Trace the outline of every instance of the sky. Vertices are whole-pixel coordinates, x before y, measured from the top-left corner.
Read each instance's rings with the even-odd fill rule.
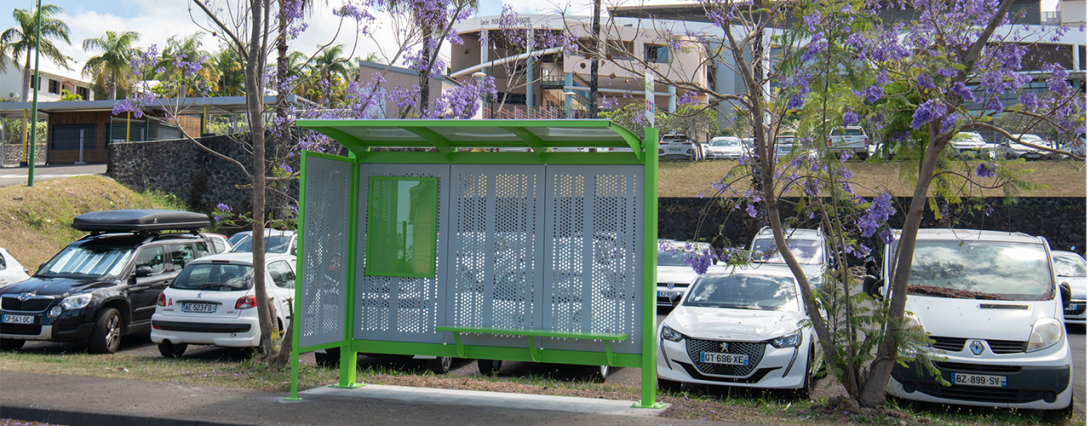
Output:
[[[189,8],[192,2],[184,0],[43,0],[43,4],[54,4],[64,9],[59,18],[69,24],[71,45],[67,45],[60,41],[57,48],[73,59],[68,65],[72,70],[67,72],[43,59],[41,69],[76,77],[87,59],[94,56],[98,52],[84,52],[81,47],[84,39],[101,37],[107,31],[135,31],[142,34],[138,46],[142,48],[154,43],[161,49],[172,35],[184,36],[202,31],[198,23],[208,27],[201,11],[194,8],[191,19]],[[332,41],[345,45],[346,56],[356,46],[353,56],[366,57],[368,53],[379,50],[376,42],[368,37],[358,37],[354,21],[348,20],[338,33],[339,19],[332,14],[332,9],[341,5],[344,0],[317,1],[318,6],[307,20],[309,27],[299,38],[289,42],[290,49],[310,54],[317,50],[317,46]],[[573,0],[506,0],[509,4],[521,13],[541,13],[558,9],[556,2]],[[6,12],[0,15],[0,31],[16,25],[11,13],[14,8],[34,9],[35,0],[4,0]],[[481,0],[478,16],[499,15],[505,0]],[[206,34],[203,39],[205,50],[216,50],[218,41]],[[389,38],[376,37],[382,42]],[[387,51],[394,46],[386,46]]]
[[[201,31],[199,24],[207,24],[200,10],[194,10],[191,18],[189,8],[192,2],[185,0],[45,0],[44,3],[60,6],[64,12],[58,17],[69,25],[71,46],[60,42],[58,48],[72,59],[67,65],[74,70],[66,72],[46,61],[42,62],[41,69],[77,77],[85,61],[98,53],[82,51],[82,40],[101,37],[106,31],[136,31],[142,35],[138,46],[143,48],[155,42],[161,49],[172,35],[184,36]],[[389,38],[379,36],[377,42],[368,37],[359,37],[353,21],[349,21],[338,31],[339,18],[333,16],[332,9],[341,5],[344,0],[317,1],[318,6],[307,20],[309,27],[299,38],[290,42],[290,49],[310,54],[317,50],[317,46],[332,41],[345,45],[345,53],[365,58],[368,53],[380,51],[380,43],[390,43]],[[520,13],[552,13],[566,8],[571,15],[590,15],[590,0],[481,0],[477,15],[481,16],[498,15],[505,3]],[[7,0],[4,5],[14,8],[34,9],[35,0]],[[682,2],[681,0],[603,0],[603,7],[621,2],[632,4],[642,1],[657,3]],[[0,14],[0,30],[13,27],[15,23],[10,13]],[[205,50],[216,50],[217,41],[206,34],[203,39]],[[1043,0],[1042,10],[1055,10],[1057,0]],[[384,50],[389,51],[393,46],[386,45]],[[375,32],[381,35],[382,28]]]

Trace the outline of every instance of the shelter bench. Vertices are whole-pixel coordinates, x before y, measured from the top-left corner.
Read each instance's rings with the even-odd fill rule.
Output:
[[[627,340],[629,336],[625,333],[604,333],[533,329],[514,329],[506,328],[484,327],[437,326],[435,330],[441,332],[452,332],[454,337],[457,352],[460,357],[466,358],[466,350],[460,338],[460,333],[503,335],[524,336],[528,338],[529,349],[531,357],[535,362],[540,362],[540,351],[534,343],[534,337],[563,338],[601,340],[605,343],[605,352],[610,366],[614,367],[613,356],[610,345],[610,341],[620,341]]]

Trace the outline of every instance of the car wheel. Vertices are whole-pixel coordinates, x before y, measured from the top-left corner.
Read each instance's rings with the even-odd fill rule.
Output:
[[[173,344],[168,341],[164,341],[158,344],[158,348],[162,356],[166,358],[177,358],[182,356],[187,348],[188,344]]]
[[[340,354],[340,348],[329,348],[324,350],[324,352],[314,352],[315,363],[319,366],[324,367],[337,367]]]
[[[479,371],[482,375],[489,375],[498,374],[498,372],[502,366],[502,360],[487,360],[479,359],[477,363]]]
[[[114,353],[118,348],[120,343],[122,328],[122,319],[117,309],[113,308],[104,308],[99,313],[94,323],[89,343],[89,350],[93,353]]]
[[[658,377],[657,382],[658,389],[664,392],[675,393],[680,392],[681,387],[681,383],[676,381],[659,378]]]
[[[434,373],[438,375],[441,374],[446,374],[450,370],[452,363],[452,357],[437,357],[434,359],[429,361],[429,369]]]
[[[606,365],[599,366],[591,366],[590,368],[591,380],[598,383],[602,383],[606,381],[611,371],[610,367]]]
[[[802,387],[796,391],[799,399],[804,400],[809,400],[811,397],[815,388],[815,382],[812,373],[814,352],[813,348],[810,348],[809,354],[806,365],[806,369],[804,373],[804,381]]]
[[[25,344],[26,340],[8,339],[0,339],[0,350],[5,351],[15,351],[21,348]]]

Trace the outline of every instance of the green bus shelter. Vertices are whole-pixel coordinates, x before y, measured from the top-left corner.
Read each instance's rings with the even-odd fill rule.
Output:
[[[642,368],[641,407],[655,407],[655,306],[657,246],[657,130],[649,129],[644,139],[606,120],[298,120],[299,127],[324,133],[348,149],[348,158],[305,151],[302,157],[299,211],[300,234],[294,322],[291,399],[298,398],[298,354],[319,349],[340,349],[340,378],[335,387],[356,387],[357,353],[411,355]]]

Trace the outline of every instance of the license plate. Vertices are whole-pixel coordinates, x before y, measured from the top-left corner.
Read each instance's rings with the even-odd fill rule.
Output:
[[[709,352],[701,352],[700,354],[701,362],[706,363],[729,365],[736,365],[747,366],[749,363],[748,355],[742,354],[733,354]]]
[[[956,385],[963,385],[989,387],[998,387],[1003,388],[1007,387],[1007,376],[980,375],[972,374],[952,373],[952,378],[951,382]]]
[[[214,313],[216,310],[216,305],[207,303],[185,303],[183,306],[183,312],[206,313]]]
[[[34,316],[26,315],[2,315],[2,322],[10,324],[34,324]]]
[[[1066,308],[1067,311],[1077,311],[1079,307],[1078,305],[1074,304],[1068,304]]]

